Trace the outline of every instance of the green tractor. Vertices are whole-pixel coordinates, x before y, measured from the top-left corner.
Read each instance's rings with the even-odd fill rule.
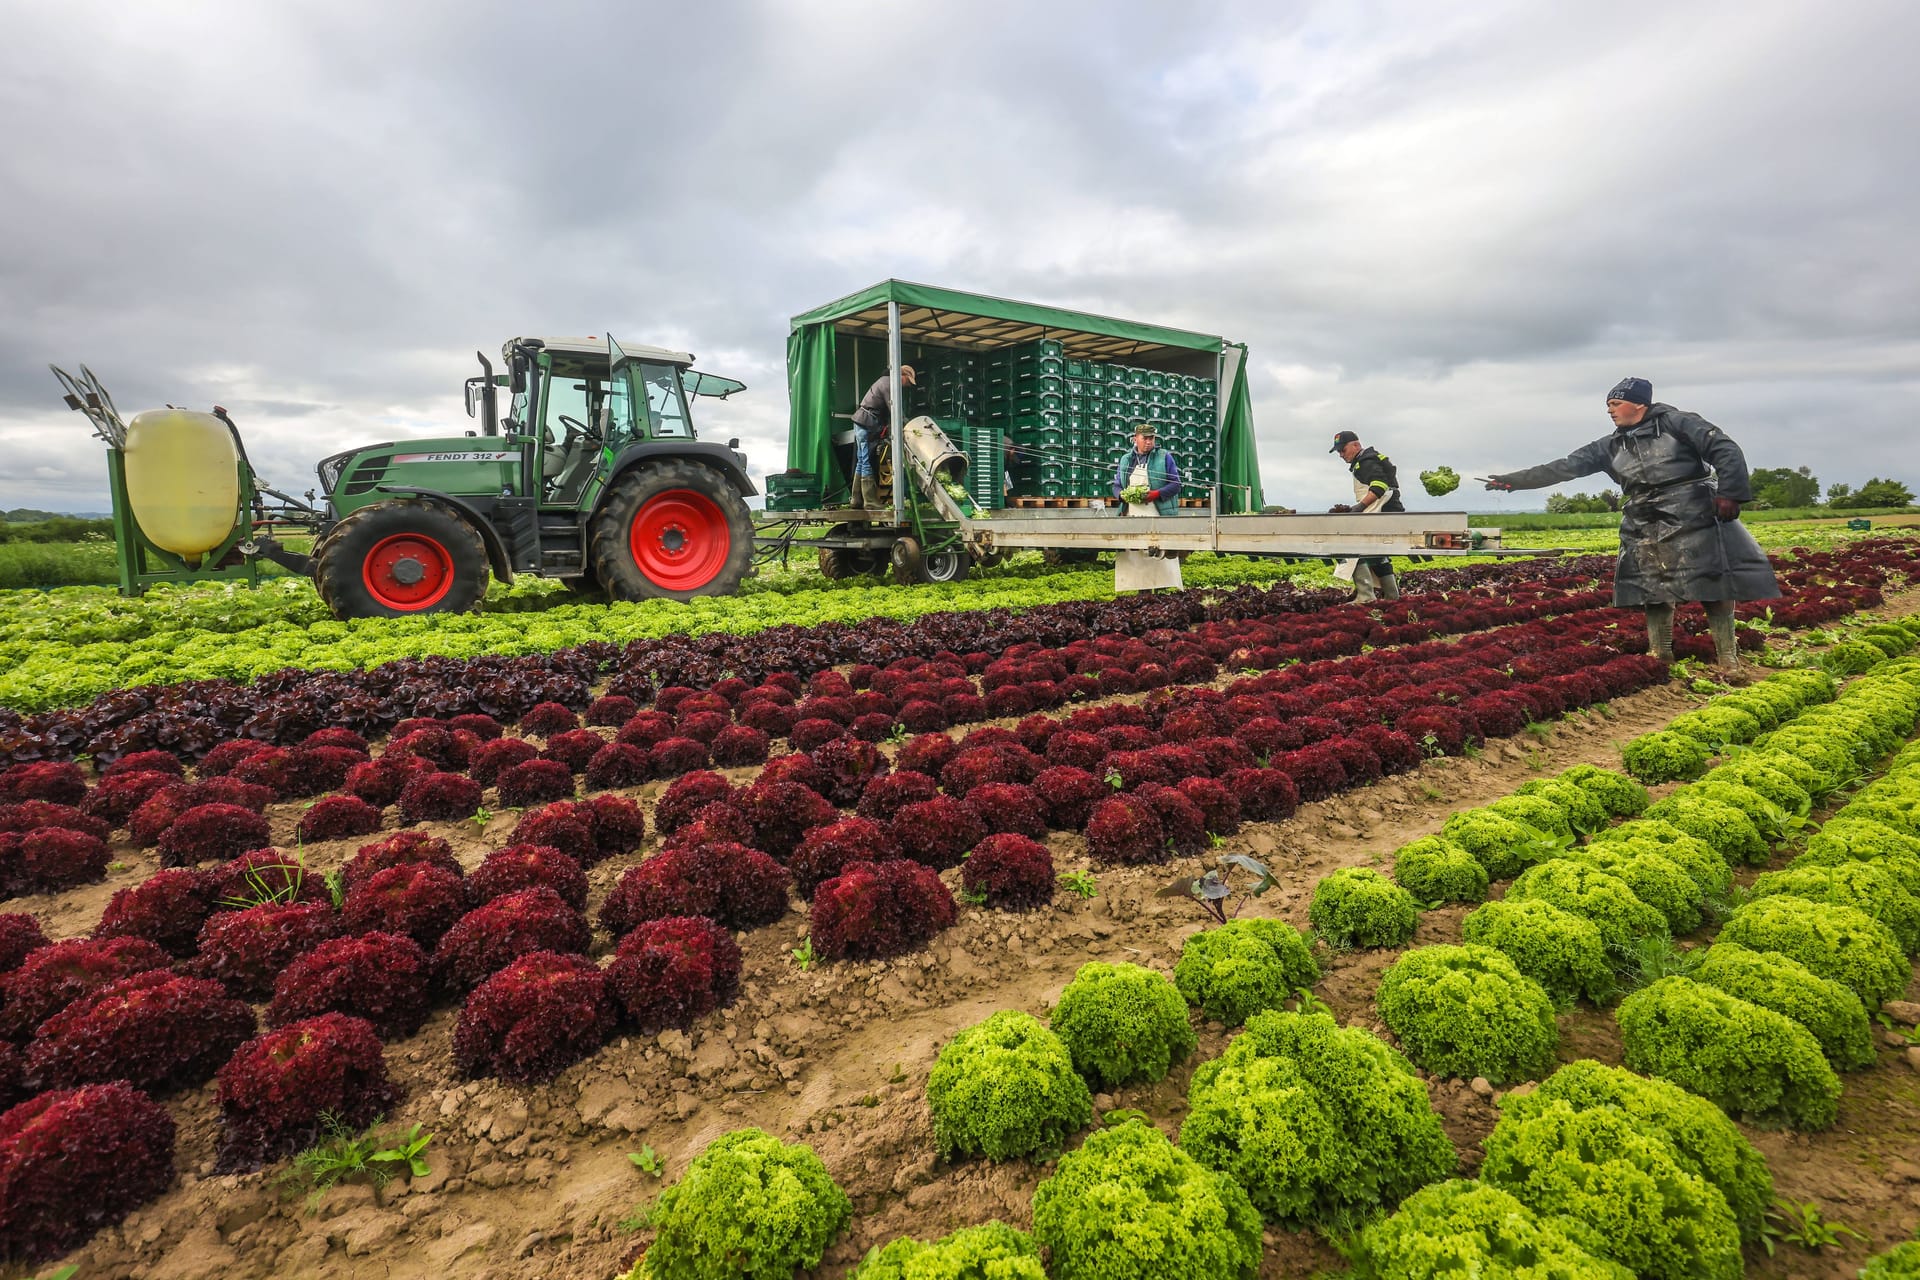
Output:
[[[724,398],[743,384],[695,371],[687,354],[590,338],[516,338],[503,345],[504,373],[480,355],[481,374],[466,382],[466,409],[480,427],[461,436],[380,443],[333,455],[318,463],[321,499],[304,501],[257,485],[237,432],[225,416],[154,410],[123,424],[90,371],[75,379],[56,369],[70,406],[85,412],[109,447],[109,470],[124,592],[134,595],[156,582],[256,576],[264,559],[312,578],[334,616],[345,619],[471,610],[483,598],[491,576],[510,582],[517,573],[557,578],[574,590],[632,600],[726,594],[735,590],[754,560],[754,530],[745,498],[756,493],[737,443],[700,441],[694,433],[689,403],[700,394]],[[266,531],[276,526],[312,530],[314,547],[305,557],[282,546]],[[501,390],[510,393],[505,416],[498,411]]]

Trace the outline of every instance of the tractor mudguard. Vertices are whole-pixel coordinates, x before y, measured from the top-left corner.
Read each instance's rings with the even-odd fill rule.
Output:
[[[482,539],[493,575],[502,582],[510,584],[513,580],[513,572],[504,543],[498,534],[491,519],[480,511],[469,499],[422,487],[381,485],[376,488],[377,492],[395,495],[410,495],[439,501],[459,511],[474,527]]]
[[[753,496],[758,492],[736,453],[725,444],[712,441],[662,439],[636,442],[625,447],[615,457],[589,517],[598,513],[612,491],[614,481],[627,470],[653,459],[664,458],[682,458],[702,462],[721,472],[743,498]]]

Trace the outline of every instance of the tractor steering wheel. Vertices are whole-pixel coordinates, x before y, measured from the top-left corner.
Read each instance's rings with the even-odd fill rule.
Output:
[[[559,415],[557,421],[568,428],[567,439],[570,440],[577,436],[588,436],[592,434],[585,424],[567,415]]]

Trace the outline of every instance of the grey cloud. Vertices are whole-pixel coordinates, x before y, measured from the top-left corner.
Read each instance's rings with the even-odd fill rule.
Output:
[[[1248,342],[1261,453],[1271,497],[1306,507],[1337,499],[1343,481],[1319,441],[1351,425],[1416,469],[1444,460],[1464,472],[1539,460],[1599,433],[1598,395],[1628,368],[1652,376],[1661,395],[1723,423],[1760,465],[1809,463],[1831,480],[1891,472],[1920,483],[1913,440],[1920,402],[1920,172],[1899,162],[1920,96],[1904,64],[1920,15],[1888,0],[1817,10],[1785,3],[1621,6],[1233,5],[1203,14],[1160,5],[560,4],[543,8],[349,3],[128,8],[86,0],[11,18],[17,72],[0,86],[0,109],[21,122],[0,159],[0,423],[0,505],[101,505],[99,446],[57,402],[45,362],[89,361],[123,405],[224,402],[240,420],[254,460],[282,486],[305,488],[317,457],[357,442],[464,429],[459,389],[473,356],[515,333],[605,332],[679,344],[752,384],[748,396],[702,409],[707,431],[741,437],[759,471],[784,466],[784,343],[790,315],[891,274],[1221,332]]]

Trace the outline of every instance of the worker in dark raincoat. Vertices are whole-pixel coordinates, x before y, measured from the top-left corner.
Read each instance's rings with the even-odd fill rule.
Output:
[[[1536,489],[1604,471],[1622,490],[1621,546],[1614,585],[1615,606],[1645,608],[1651,652],[1671,662],[1674,606],[1696,600],[1705,607],[1720,666],[1731,669],[1738,665],[1734,626],[1735,602],[1777,598],[1781,592],[1768,558],[1738,519],[1741,504],[1752,500],[1747,463],[1741,448],[1720,429],[1697,415],[1652,401],[1651,382],[1629,376],[1608,391],[1607,408],[1616,430],[1558,461],[1489,477],[1489,490]]]

